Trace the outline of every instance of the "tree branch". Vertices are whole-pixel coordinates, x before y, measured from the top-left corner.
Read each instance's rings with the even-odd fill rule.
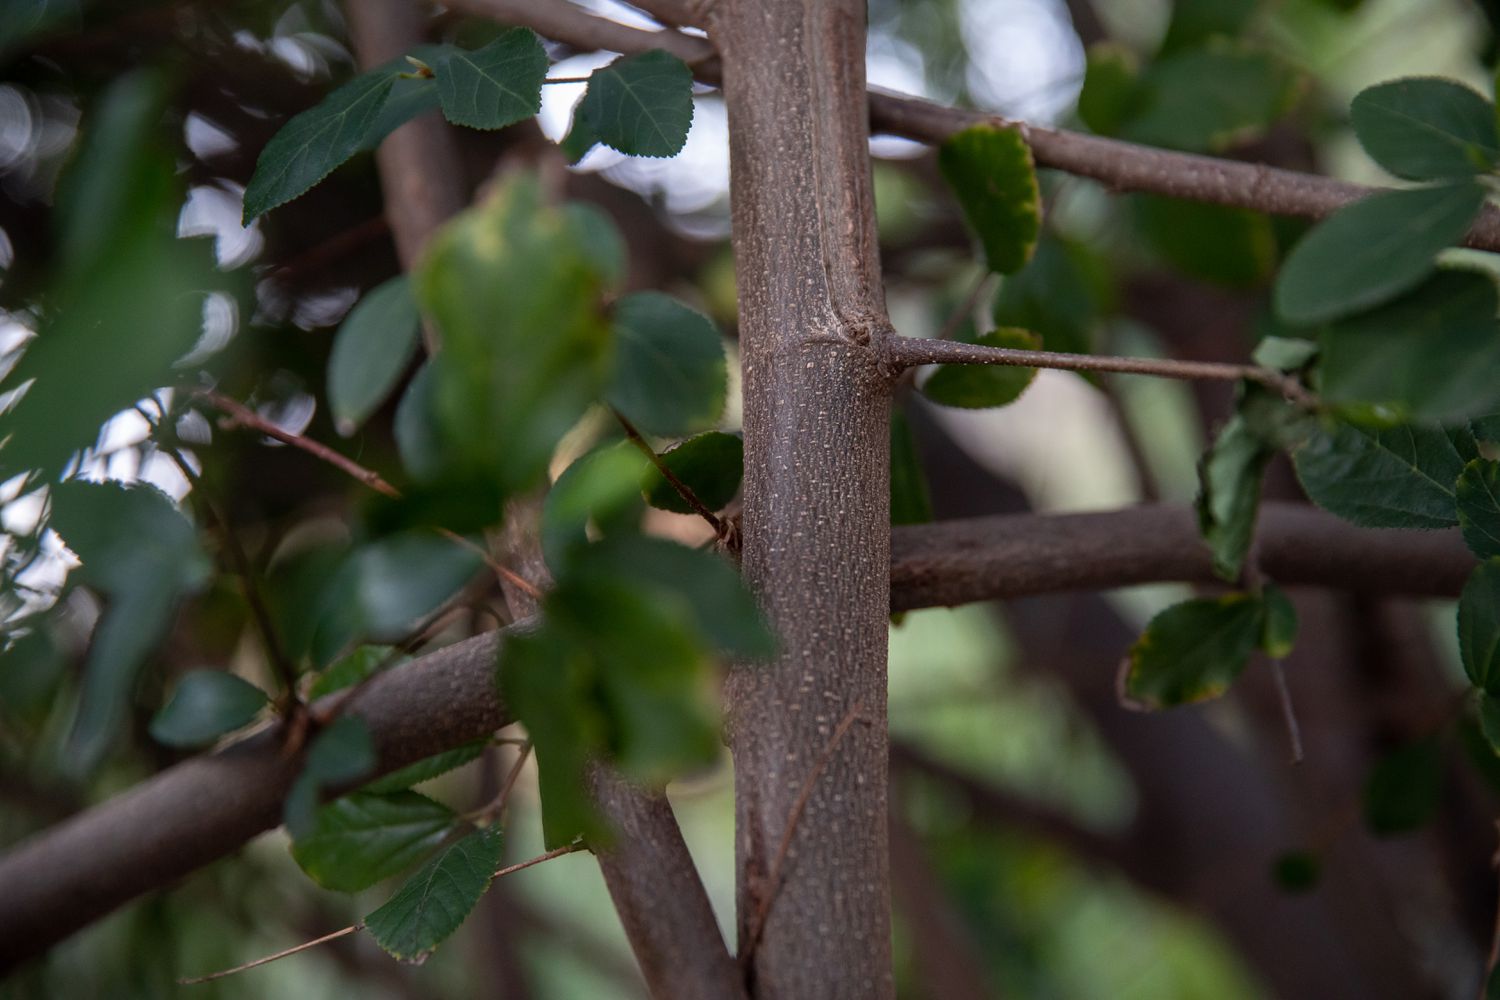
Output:
[[[1005,515],[895,528],[892,542],[891,609],[897,611],[1064,591],[1097,590],[1154,582],[1224,583],[1214,574],[1210,553],[1198,535],[1195,512],[1185,507],[1153,505],[1108,512],[1053,515]],[[1358,528],[1309,506],[1271,502],[1263,505],[1257,530],[1260,567],[1269,578],[1281,584],[1322,586],[1350,591],[1436,597],[1456,597],[1476,562],[1455,531],[1409,532]]]
[[[300,758],[283,759],[278,731],[270,730],[175,766],[121,795],[37,834],[0,857],[0,972],[144,893],[162,889],[279,823],[282,800],[300,768]],[[1194,515],[1188,508],[1149,506],[1109,513],[988,517],[899,528],[892,533],[891,609],[904,610],[1070,590],[1089,590],[1163,581],[1214,582],[1210,555],[1197,536]],[[1456,597],[1475,563],[1455,532],[1397,532],[1356,528],[1309,507],[1274,503],[1265,505],[1258,534],[1263,570],[1281,584],[1327,586],[1362,592],[1434,597]],[[379,675],[347,708],[367,723],[378,748],[381,774],[490,733],[511,721],[492,683],[500,637],[526,623],[446,647]]]
[[[1017,128],[1028,141],[1038,165],[1097,180],[1114,192],[1143,192],[1281,215],[1318,219],[1382,189],[1264,165],[1172,151],[1060,129],[1045,128],[976,111],[951,108],[919,99],[872,89],[869,96],[871,129],[937,145],[958,131],[981,123]],[[711,42],[675,31],[650,31],[624,25],[590,14],[568,0],[452,0],[449,7],[530,27],[551,38],[581,47],[632,53],[662,47],[690,63],[703,82],[719,83],[719,68]],[[1500,211],[1487,204],[1465,241],[1471,247],[1500,252]],[[679,0],[653,0],[641,6],[677,23],[701,24],[703,17],[680,20],[692,6]]]
[[[888,342],[887,355],[890,364],[897,368],[943,363],[992,365],[1150,375],[1182,380],[1254,381],[1305,405],[1312,405],[1316,400],[1298,380],[1277,371],[1253,365],[1050,352],[996,347],[938,339],[895,337]]]

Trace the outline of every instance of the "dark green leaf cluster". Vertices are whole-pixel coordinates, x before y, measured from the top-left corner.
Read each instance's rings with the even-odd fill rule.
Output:
[[[407,56],[361,74],[334,90],[322,102],[290,119],[262,151],[244,197],[244,223],[307,192],[358,152],[370,150],[402,124],[436,107],[455,125],[485,130],[501,129],[538,113],[549,63],[540,39],[527,28],[509,28],[480,49],[470,51],[452,45],[420,46]],[[618,59],[592,73],[573,131],[563,145],[575,161],[597,141],[634,156],[669,157],[681,151],[693,119],[692,72],[678,58],[659,50]]]

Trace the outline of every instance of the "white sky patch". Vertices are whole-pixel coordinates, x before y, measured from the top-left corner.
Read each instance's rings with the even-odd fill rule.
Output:
[[[215,238],[216,261],[221,269],[230,270],[250,262],[258,256],[264,244],[258,219],[245,228],[241,223],[245,188],[231,182],[222,181],[214,185],[202,185],[192,188],[179,216],[177,233],[179,237],[211,236]]]
[[[1074,105],[1081,86],[1085,62],[1082,48],[1061,0],[1011,0],[1005,4],[982,0],[963,0],[960,11],[963,34],[971,60],[966,82],[980,104],[1009,115],[1049,123]]]
[[[923,97],[929,96],[926,84],[924,59],[917,48],[887,32],[870,33],[867,42],[867,82],[872,87],[908,95]],[[929,148],[925,145],[905,138],[887,135],[874,135],[870,141],[871,154],[880,158],[909,158],[921,155]]]
[[[184,143],[199,160],[207,160],[233,152],[240,144],[230,132],[196,112],[191,112],[184,121]]]

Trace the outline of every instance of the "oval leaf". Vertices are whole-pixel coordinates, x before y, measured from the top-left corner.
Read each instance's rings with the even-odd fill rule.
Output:
[[[239,677],[222,671],[205,669],[188,672],[178,683],[169,702],[151,719],[150,734],[159,742],[169,746],[184,747],[203,746],[249,723],[269,700],[265,692]]]
[[[353,433],[386,398],[415,354],[420,326],[419,314],[406,275],[401,275],[391,279],[367,293],[342,323],[335,337],[328,365],[328,392],[330,405],[339,432],[347,436]]]
[[[365,926],[379,946],[394,957],[407,961],[418,960],[434,949],[459,927],[489,886],[500,861],[502,838],[499,828],[475,830],[426,864],[396,892],[389,901],[366,917]]]
[[[1500,696],[1500,560],[1489,559],[1473,571],[1460,597],[1457,618],[1458,637],[1462,662],[1467,675],[1474,686],[1492,696]]]
[[[977,409],[1003,406],[1018,400],[1035,377],[1037,369],[1002,365],[972,365],[948,364],[937,367],[921,386],[921,393],[933,402],[956,408]],[[1042,345],[1041,338],[1029,331],[1017,328],[1000,328],[977,338],[974,343],[985,346],[1037,351]]]
[[[669,470],[710,510],[717,511],[726,507],[738,492],[743,475],[743,440],[738,435],[714,431],[693,437],[662,453],[660,457]],[[646,471],[642,491],[650,505],[659,509],[685,514],[695,514],[695,510],[655,467],[651,466]]]
[[[1500,324],[1496,318],[1500,303],[1493,280],[1481,273],[1442,269],[1413,291],[1382,307],[1332,324],[1321,332],[1320,396],[1329,402],[1371,404],[1410,420],[1457,422],[1493,411],[1500,402],[1500,383],[1493,375],[1500,367]]]
[[[682,150],[693,119],[692,72],[681,60],[660,49],[623,57],[591,73],[589,85],[577,111],[592,130],[593,138],[627,154],[651,157],[672,157]]]
[[[620,300],[614,320],[616,347],[615,371],[606,398],[643,432],[661,436],[679,436],[711,427],[722,415],[727,391],[727,368],[722,338],[710,319],[665,294],[642,291]]]
[[[1274,295],[1277,312],[1287,322],[1309,324],[1338,318],[1385,302],[1415,287],[1434,270],[1436,253],[1463,238],[1483,203],[1484,189],[1472,181],[1436,187],[1386,192],[1366,197],[1339,210],[1312,230],[1290,253],[1278,278]]]
[[[387,794],[407,789],[454,770],[479,758],[488,745],[488,741],[480,739],[429,757],[402,768],[364,786],[363,791],[371,793]]]
[[[348,892],[362,890],[409,867],[442,842],[457,821],[449,807],[411,791],[397,791],[387,795],[357,792],[317,809],[314,830],[294,842],[290,851],[299,866],[323,888]]]
[[[1385,169],[1398,176],[1414,180],[1433,180],[1465,177],[1490,171],[1500,157],[1500,136],[1497,132],[1495,110],[1491,102],[1470,88],[1456,81],[1433,77],[1416,77],[1387,82],[1365,89],[1352,101],[1351,116],[1355,132],[1368,154]]]
[[[362,148],[368,132],[374,127],[397,76],[391,68],[384,67],[359,75],[330,94],[322,102],[290,119],[263,148],[244,196],[243,225],[247,225],[258,216],[305,193]]]
[[[440,101],[445,117],[453,123],[479,129],[498,129],[534,115],[540,110],[542,82],[548,69],[547,55],[538,37],[529,29],[517,27],[505,30],[488,45],[471,52],[449,47],[433,65]]]
[[[1317,505],[1353,523],[1367,527],[1438,529],[1457,524],[1454,484],[1470,457],[1459,450],[1473,443],[1455,439],[1449,432],[1403,426],[1380,430],[1340,424],[1329,430],[1313,434],[1306,444],[1292,453],[1296,471],[1307,494]]]
[[[989,269],[998,273],[1012,273],[1024,267],[1035,249],[1040,232],[1042,205],[1031,149],[1017,129],[977,124],[950,137],[940,148],[939,164],[944,177],[958,198],[970,227],[979,235]]]
[[[1217,599],[1195,599],[1172,606],[1155,616],[1130,651],[1125,692],[1147,708],[1162,708],[1219,697],[1244,668],[1251,653],[1262,640],[1265,628],[1265,611],[1261,602],[1240,593]]]
[[[1500,556],[1500,463],[1484,460],[1474,460],[1467,465],[1456,483],[1456,498],[1459,521],[1465,541],[1471,550],[1482,559]]]

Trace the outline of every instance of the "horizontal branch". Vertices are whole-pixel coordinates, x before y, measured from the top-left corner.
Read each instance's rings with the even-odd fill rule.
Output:
[[[283,756],[278,732],[272,729],[167,769],[133,789],[40,833],[0,856],[0,972],[142,894],[162,889],[280,823],[282,801],[300,767],[300,758]],[[1185,507],[1147,506],[1108,513],[1000,516],[897,528],[893,533],[891,608],[896,611],[1069,590],[1103,589],[1153,582],[1213,582],[1212,558],[1197,536],[1194,513]],[[1475,563],[1455,532],[1401,532],[1358,529],[1312,508],[1275,503],[1264,506],[1257,538],[1261,567],[1270,578],[1285,585],[1314,585],[1392,595],[1454,597]],[[390,670],[370,683],[347,708],[367,723],[378,749],[380,775],[492,732],[510,720],[495,694],[494,672],[501,631],[463,641]]]
[[[283,801],[302,764],[302,754],[285,755],[279,727],[256,733],[221,750],[173,766],[124,793],[48,829],[0,856],[0,973],[141,894],[167,886],[203,866],[235,851],[250,839],[280,823]],[[345,709],[367,724],[378,752],[377,776],[491,733],[511,721],[495,694],[494,671],[501,632],[482,635],[444,648],[375,678]]]
[[[1051,515],[1017,514],[894,528],[893,532],[891,598],[893,612],[1066,591],[1102,590],[1156,582],[1223,583],[1214,571],[1210,552],[1199,537],[1195,512],[1185,506],[1149,505],[1108,512]],[[1456,597],[1476,562],[1455,531],[1417,532],[1359,528],[1309,506],[1276,502],[1263,504],[1255,537],[1259,566],[1268,578],[1280,584],[1328,587],[1347,591],[1421,597]]]
[[[982,112],[958,109],[907,96],[872,89],[869,99],[872,130],[938,145],[957,132],[981,123],[1020,129],[1039,165],[1094,179],[1113,191],[1149,193],[1279,215],[1321,219],[1343,206],[1382,190],[1341,180],[1259,164],[1161,149],[1062,129],[1046,128]],[[699,80],[719,83],[719,67],[710,41],[672,29],[653,31],[624,25],[590,13],[568,0],[452,0],[448,7],[529,27],[548,37],[583,48],[633,53],[661,47],[692,65]],[[1471,247],[1500,252],[1500,212],[1487,204],[1465,241]],[[640,6],[656,10],[676,24],[701,23],[692,4],[676,0],[649,0]]]
[[[1064,353],[995,347],[940,339],[896,337],[890,339],[887,348],[889,361],[897,368],[943,363],[1028,367],[1082,372],[1087,371],[1147,375],[1184,380],[1255,381],[1290,398],[1310,404],[1314,399],[1297,380],[1280,372],[1258,366],[1227,363]]]

